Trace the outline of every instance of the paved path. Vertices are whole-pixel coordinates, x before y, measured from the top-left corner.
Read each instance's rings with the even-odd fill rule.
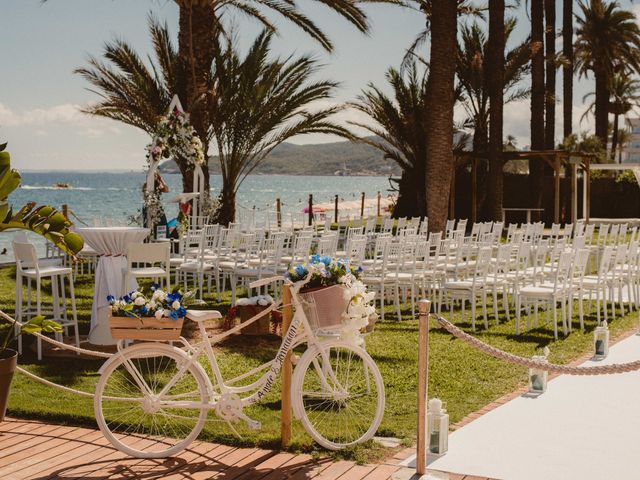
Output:
[[[373,465],[358,465],[349,461],[314,460],[310,456],[252,448],[237,448],[202,442],[194,442],[189,450],[174,458],[157,460],[144,460],[128,457],[110,446],[99,431],[94,429],[54,425],[29,420],[7,419],[0,426],[0,480],[41,479],[78,479],[137,479],[190,480],[207,479],[230,480],[306,480],[370,480],[411,479],[412,470],[399,466],[399,462],[412,454],[412,449],[404,450],[384,463]],[[479,478],[454,475],[440,474],[437,478],[456,480]]]

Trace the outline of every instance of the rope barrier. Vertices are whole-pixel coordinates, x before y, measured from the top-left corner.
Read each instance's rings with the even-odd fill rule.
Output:
[[[90,225],[86,222],[79,218],[72,210],[68,210],[69,213],[80,223],[84,226],[89,227]]]
[[[522,357],[509,353],[487,344],[461,330],[443,317],[438,315],[434,315],[439,325],[453,335],[453,336],[495,358],[525,367],[549,371],[563,374],[574,375],[597,375],[625,373],[640,370],[640,360],[635,361],[623,364],[616,364],[597,366],[584,367],[561,365],[546,362]]]

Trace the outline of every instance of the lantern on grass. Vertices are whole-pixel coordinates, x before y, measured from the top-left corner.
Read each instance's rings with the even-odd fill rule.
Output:
[[[608,355],[609,345],[609,334],[608,325],[606,321],[601,325],[596,327],[594,331],[594,347],[595,353],[594,358],[599,360],[604,359]]]
[[[545,392],[547,387],[548,371],[542,368],[529,368],[529,393],[536,394],[541,394]],[[543,351],[543,355],[534,355],[532,359],[539,362],[547,362],[547,358],[550,352],[547,346]]]
[[[428,402],[427,419],[427,430],[429,442],[429,452],[433,454],[441,455],[447,452],[448,444],[449,416],[443,406],[443,402],[437,398],[433,398]]]

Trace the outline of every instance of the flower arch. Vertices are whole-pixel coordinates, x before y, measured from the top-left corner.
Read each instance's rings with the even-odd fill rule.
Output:
[[[205,180],[202,166],[206,160],[202,143],[195,130],[189,121],[189,115],[185,112],[177,95],[174,95],[166,114],[159,122],[152,142],[146,146],[148,167],[144,200],[148,225],[153,225],[159,220],[160,208],[160,195],[154,189],[155,176],[161,161],[165,159],[176,158],[184,159],[194,166],[193,192],[198,195],[193,198],[192,215],[198,216],[201,211],[206,200],[205,189]]]

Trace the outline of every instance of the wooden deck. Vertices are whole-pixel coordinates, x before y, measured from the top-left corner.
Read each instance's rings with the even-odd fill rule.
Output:
[[[384,463],[373,465],[359,465],[349,461],[314,460],[310,456],[252,448],[238,448],[203,442],[194,442],[189,450],[174,458],[155,460],[143,460],[129,457],[112,448],[98,430],[93,429],[55,425],[29,420],[6,419],[0,426],[0,480],[38,479],[128,479],[196,480],[201,479],[238,480],[338,480],[409,480],[413,472],[397,464],[411,454],[412,450],[405,450]],[[475,477],[437,472],[435,478],[454,480],[486,480]]]

